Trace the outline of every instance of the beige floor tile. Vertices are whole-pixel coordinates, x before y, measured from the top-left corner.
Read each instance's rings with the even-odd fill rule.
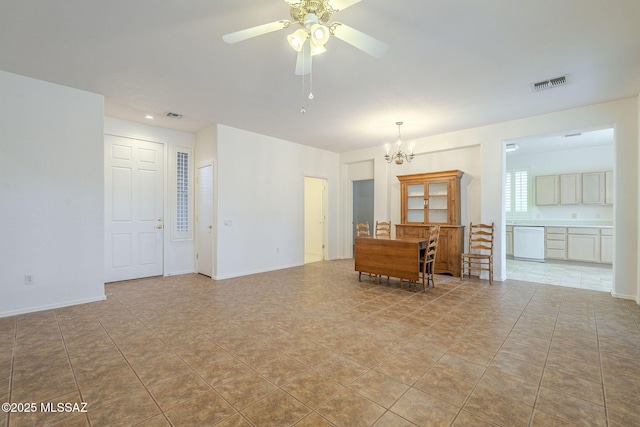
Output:
[[[409,385],[411,385],[421,377],[428,369],[425,365],[402,357],[392,356],[382,362],[375,367],[375,370],[379,371],[388,376]]]
[[[490,420],[497,425],[506,426],[525,426],[528,424],[533,407],[522,404],[508,398],[479,387],[477,387],[463,407],[464,410],[484,420]]]
[[[590,426],[606,426],[607,422],[604,406],[595,404],[554,390],[549,389],[543,386],[540,390],[536,408],[559,417],[581,425]]]
[[[600,405],[604,405],[604,397],[602,384],[598,382],[594,382],[559,371],[554,370],[549,368],[545,370],[542,381],[541,386],[557,391]]]
[[[474,387],[474,383],[468,383],[439,371],[436,369],[431,369],[414,384],[414,388],[418,389],[424,392],[440,399],[459,408],[462,406]]]
[[[551,284],[508,280],[490,285],[475,278],[463,281],[441,274],[426,293],[399,288],[397,280],[378,284],[366,277],[359,283],[351,260],[317,262],[300,267],[217,281],[196,274],[142,279],[106,285],[108,300],[0,319],[0,400],[42,396],[88,401],[90,414],[46,421],[11,414],[11,426],[58,423],[72,427],[111,418],[148,426],[193,425],[247,426],[252,425],[375,425],[379,426],[444,425],[598,425],[621,426],[640,425],[635,396],[640,395],[640,308],[635,302],[612,298],[609,293],[577,288],[591,286],[580,275],[596,276],[594,271],[574,272],[569,267],[547,264],[548,271],[522,273],[525,281],[537,276]],[[134,396],[140,396],[143,410],[130,405]],[[0,413],[0,426],[5,427],[10,416]],[[122,414],[109,413],[116,401]],[[565,277],[576,287],[561,287]]]
[[[284,390],[309,407],[314,409],[326,402],[344,389],[343,386],[315,371],[310,371],[297,378],[283,387]]]
[[[484,366],[448,355],[446,355],[439,359],[437,363],[433,365],[433,369],[464,381],[471,383],[476,383],[483,374],[486,368]]]
[[[160,413],[160,410],[151,397],[146,391],[142,390],[123,397],[108,404],[95,408],[90,408],[88,414],[92,426],[134,425],[154,417]]]
[[[537,395],[539,385],[538,382],[528,382],[519,377],[515,377],[500,369],[495,367],[489,367],[477,385],[498,395],[512,399],[528,406],[533,406]]]
[[[370,370],[352,383],[349,388],[359,394],[371,400],[381,406],[388,409],[396,402],[398,398],[408,390],[409,386],[375,370]]]
[[[175,427],[186,426],[211,426],[231,416],[236,412],[219,394],[212,390],[200,394],[194,398],[179,405],[165,412],[166,416]]]
[[[343,426],[347,427],[368,426],[372,425],[385,412],[385,408],[361,396],[350,390],[346,389],[318,408],[317,412],[332,423],[339,427]]]
[[[293,425],[309,414],[311,410],[290,395],[281,390],[277,390],[245,408],[241,412],[249,421],[256,425],[277,426]]]
[[[453,421],[458,411],[457,407],[446,402],[414,388],[410,388],[394,405],[391,409],[391,411],[416,424],[416,425],[447,426]]]
[[[373,425],[376,427],[414,427],[417,425],[409,421],[390,411],[388,411]]]
[[[201,378],[193,372],[177,373],[175,376],[167,377],[147,388],[162,410],[167,410],[193,398],[198,395],[206,391],[210,390],[210,386]]]
[[[250,371],[242,377],[236,378],[226,383],[216,387],[216,391],[232,405],[235,409],[240,410],[270,393],[276,390],[277,386],[270,382],[254,371]]]
[[[369,369],[354,361],[339,355],[333,355],[330,359],[323,364],[315,368],[316,371],[325,376],[343,385],[348,385],[368,370]]]

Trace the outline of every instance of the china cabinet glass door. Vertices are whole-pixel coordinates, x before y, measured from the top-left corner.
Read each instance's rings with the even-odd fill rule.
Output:
[[[427,218],[427,222],[432,223],[448,223],[448,182],[435,182],[427,184],[428,190]]]

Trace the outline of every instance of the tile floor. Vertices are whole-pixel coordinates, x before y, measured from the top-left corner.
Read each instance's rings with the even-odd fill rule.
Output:
[[[506,266],[507,274],[507,278],[514,280],[524,280],[532,282],[564,286],[610,292],[612,288],[613,278],[613,271],[611,265],[602,264],[547,260],[543,263],[510,259],[507,259]]]
[[[106,301],[0,319],[0,402],[29,403],[88,402],[87,413],[70,412],[0,413],[0,426],[62,425],[67,426],[449,426],[640,426],[640,307],[632,301],[615,299],[605,292],[508,280],[489,286],[487,282],[438,276],[435,287],[424,293],[398,288],[397,282],[376,284],[367,276],[359,283],[351,260],[321,262],[285,270],[220,281],[196,275],[144,279],[107,285]]]

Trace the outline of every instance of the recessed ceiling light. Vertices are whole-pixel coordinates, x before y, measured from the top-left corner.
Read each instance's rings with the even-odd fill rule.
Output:
[[[146,114],[148,115],[145,115],[145,118],[149,120],[153,120],[154,118],[154,116],[150,114]]]

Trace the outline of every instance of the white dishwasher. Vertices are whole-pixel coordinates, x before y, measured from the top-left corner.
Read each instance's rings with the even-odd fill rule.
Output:
[[[544,241],[545,235],[544,227],[540,226],[513,226],[513,255],[515,259],[518,259],[531,261],[544,262],[545,245]]]

